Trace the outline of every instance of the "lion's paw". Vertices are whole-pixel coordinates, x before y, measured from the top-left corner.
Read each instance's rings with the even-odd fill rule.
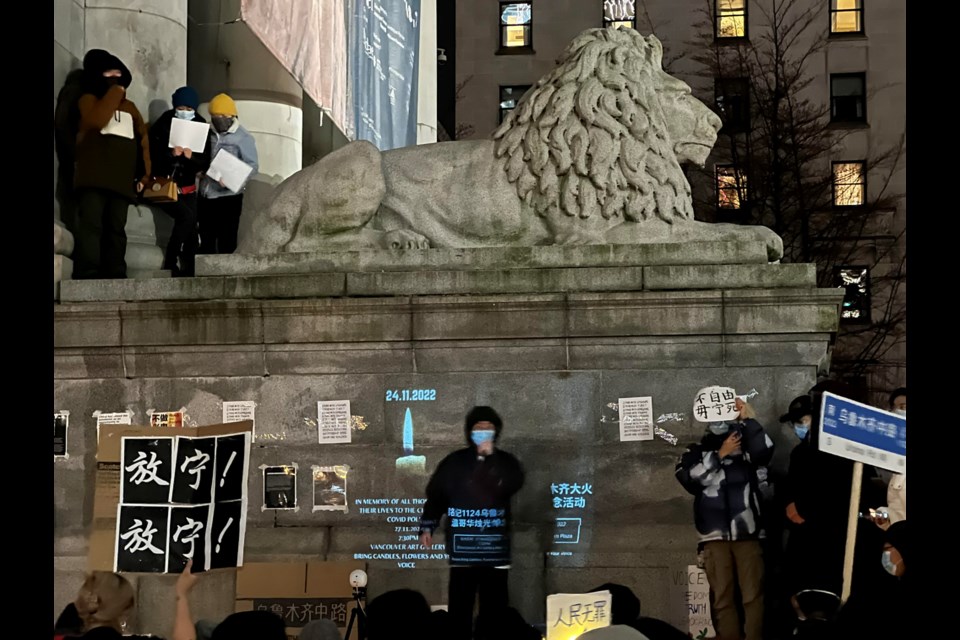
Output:
[[[381,240],[381,247],[387,249],[425,249],[430,248],[430,241],[425,237],[415,232],[408,230],[394,230],[396,231],[385,232]]]

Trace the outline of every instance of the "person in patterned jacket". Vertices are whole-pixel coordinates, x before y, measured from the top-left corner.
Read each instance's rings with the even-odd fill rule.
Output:
[[[706,572],[711,589],[712,611],[718,640],[740,640],[744,628],[746,640],[761,640],[763,632],[764,608],[764,567],[760,542],[765,535],[762,525],[760,509],[761,500],[757,470],[768,465],[774,453],[774,443],[756,419],[752,407],[737,398],[738,419],[732,422],[711,423],[700,442],[688,446],[676,467],[675,474],[682,486],[695,497],[694,505],[695,523],[703,550]],[[746,620],[742,625],[734,597],[738,585]]]

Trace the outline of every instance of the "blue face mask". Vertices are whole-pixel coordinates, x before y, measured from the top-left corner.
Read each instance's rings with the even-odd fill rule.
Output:
[[[891,575],[896,576],[896,571],[897,567],[896,563],[893,563],[891,556],[891,552],[888,550],[883,552],[882,557],[882,564],[884,569]]]
[[[471,441],[477,446],[493,441],[495,437],[496,433],[494,430],[477,430],[471,432]]]
[[[179,119],[188,120],[192,120],[196,112],[192,110],[175,110],[175,116]]]
[[[708,429],[715,435],[723,435],[729,432],[730,426],[724,422],[718,423],[712,423],[708,425]]]
[[[804,440],[807,435],[809,431],[809,425],[799,423],[794,425],[794,429],[795,433],[800,440]]]

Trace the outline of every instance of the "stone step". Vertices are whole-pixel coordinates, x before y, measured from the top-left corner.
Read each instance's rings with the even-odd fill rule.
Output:
[[[658,291],[807,288],[815,288],[815,267],[811,264],[749,264],[745,265],[691,265],[632,267],[602,267],[482,270],[436,270],[330,273],[252,276],[219,276],[188,278],[63,281],[60,293],[61,303],[276,299],[450,295],[538,294],[546,293]]]
[[[255,275],[348,272],[435,270],[478,270],[674,265],[768,264],[766,245],[760,242],[736,241],[732,242],[658,243],[631,245],[599,245],[512,247],[486,247],[466,249],[365,250],[332,252],[290,253],[267,255],[197,255],[196,270],[197,276]]]

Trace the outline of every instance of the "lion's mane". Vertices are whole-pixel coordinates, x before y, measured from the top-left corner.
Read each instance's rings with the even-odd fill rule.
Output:
[[[520,198],[542,216],[567,215],[587,219],[594,216],[638,222],[656,216],[667,221],[693,218],[690,188],[675,155],[658,93],[667,77],[662,70],[662,45],[654,36],[644,37],[633,29],[589,29],[574,40],[559,58],[557,67],[528,92],[493,135],[497,154]]]

